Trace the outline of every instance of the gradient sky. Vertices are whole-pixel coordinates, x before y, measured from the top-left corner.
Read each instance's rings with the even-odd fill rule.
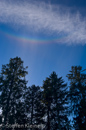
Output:
[[[58,74],[58,77],[62,76],[65,81],[67,82],[67,80],[66,76],[73,65],[79,65],[83,67],[83,69],[86,69],[86,0],[32,0],[0,0],[0,70],[2,65],[2,64],[6,64],[9,63],[9,59],[17,56],[21,58],[24,62],[24,66],[28,66],[28,74],[27,78],[28,82],[28,86],[33,84],[42,86],[41,85],[43,84],[43,80],[47,77],[54,71]]]

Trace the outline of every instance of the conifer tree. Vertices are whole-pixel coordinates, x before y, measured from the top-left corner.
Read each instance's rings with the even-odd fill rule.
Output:
[[[47,119],[46,126],[46,130],[52,130],[56,129],[54,130],[58,129],[60,130],[64,129],[68,129],[69,126],[66,123],[67,119],[68,121],[67,112],[67,102],[68,104],[67,99],[67,86],[64,82],[61,76],[59,79],[54,71],[49,77],[50,78],[46,78],[45,82],[44,80],[43,89],[43,101],[46,107],[46,115]]]
[[[9,62],[9,64],[3,65],[2,64],[2,69],[0,75],[0,107],[2,110],[2,114],[4,118],[3,126],[4,125],[7,123],[9,124],[13,123],[11,124],[17,123],[18,118],[19,118],[21,117],[16,118],[16,115],[18,111],[19,107],[19,103],[22,103],[23,99],[23,95],[26,89],[26,85],[27,81],[26,82],[25,77],[27,73],[26,68],[28,67],[24,68],[23,65],[23,60],[22,62],[21,58],[17,57],[15,58],[11,58]],[[2,129],[4,130],[4,128]]]
[[[39,125],[40,126],[38,129],[36,128],[33,129],[35,130],[39,130],[40,127],[41,128],[41,123],[43,126],[44,122],[43,118],[44,114],[44,109],[42,101],[41,103],[42,97],[41,91],[39,86],[32,85],[32,86],[28,88],[26,93],[25,94],[25,98],[26,110],[28,117],[28,123],[31,125],[33,125],[33,128],[35,124],[37,127]]]
[[[75,130],[84,130],[86,127],[86,105],[85,106],[86,102],[86,74],[82,73],[83,71],[82,72],[82,67],[80,66],[72,66],[71,69],[70,74],[67,75],[67,76],[70,81],[70,89],[69,96],[71,103],[70,102],[71,106],[71,112],[75,113],[74,114],[74,119],[73,117],[74,121],[74,126]]]

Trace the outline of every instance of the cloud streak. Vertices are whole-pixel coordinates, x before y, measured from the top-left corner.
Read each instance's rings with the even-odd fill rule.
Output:
[[[65,8],[64,10],[67,10],[64,12],[60,10],[64,7],[60,6],[50,5],[44,3],[40,3],[36,2],[32,3],[30,1],[26,2],[23,2],[19,3],[18,1],[14,3],[13,1],[9,1],[9,0],[7,2],[4,0],[5,1],[0,1],[0,23],[9,23],[12,25],[21,26],[19,27],[23,26],[24,28],[33,30],[36,32],[40,32],[41,30],[46,33],[44,34],[50,33],[50,35],[54,34],[58,36],[60,34],[64,35],[65,37],[63,41],[58,41],[62,43],[73,44],[71,43],[78,44],[86,44],[86,21],[85,17],[84,19],[81,18],[79,13],[71,14],[70,11]]]

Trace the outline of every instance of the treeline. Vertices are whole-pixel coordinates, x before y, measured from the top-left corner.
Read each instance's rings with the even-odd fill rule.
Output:
[[[0,124],[1,130],[12,130],[14,127],[14,130],[74,130],[72,129],[79,130],[86,130],[86,76],[83,70],[83,73],[82,71],[82,67],[80,66],[72,66],[71,69],[70,74],[67,75],[68,78],[70,82],[70,83],[69,87],[60,76],[59,78],[56,73],[52,72],[50,76],[45,79],[42,86],[37,86],[33,85],[29,87],[27,86],[26,75],[28,74],[27,69],[28,68],[23,66],[23,61],[18,57],[14,58],[10,58],[9,64],[3,65],[2,64],[2,68],[0,72],[0,109],[1,113],[0,116]],[[69,119],[69,117],[73,118],[73,124]]]

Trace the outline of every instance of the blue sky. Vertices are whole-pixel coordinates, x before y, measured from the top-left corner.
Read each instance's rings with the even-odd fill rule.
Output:
[[[46,77],[47,77],[54,71],[59,75],[57,76],[62,76],[65,81],[67,82],[67,80],[66,76],[73,65],[81,65],[85,70],[86,68],[86,13],[85,15],[86,9],[86,1],[84,0],[36,0],[30,1],[32,0],[14,0],[16,1],[10,0],[0,0],[0,70],[2,65],[2,64],[6,64],[8,63],[10,58],[13,58],[17,56],[21,58],[24,62],[24,66],[28,66],[28,74],[27,78],[28,82],[28,86],[33,84],[41,86]]]

